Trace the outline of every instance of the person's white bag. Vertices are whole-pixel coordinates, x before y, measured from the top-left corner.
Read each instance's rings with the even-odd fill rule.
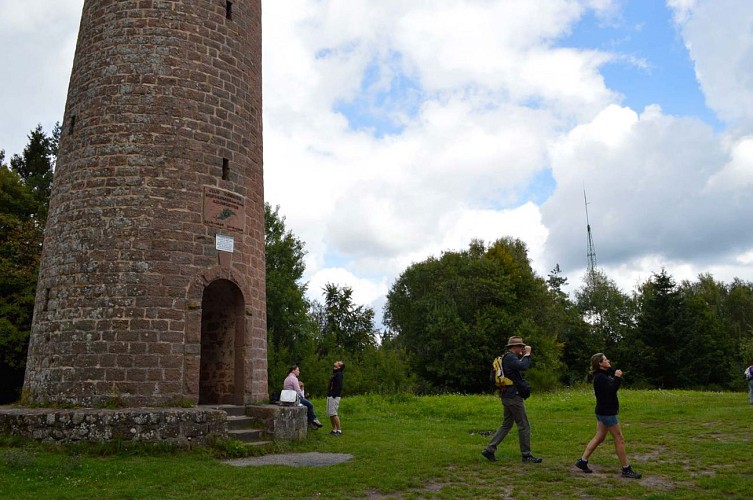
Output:
[[[292,405],[296,405],[298,402],[298,393],[294,390],[282,390],[280,394],[280,400],[279,400],[281,404]]]

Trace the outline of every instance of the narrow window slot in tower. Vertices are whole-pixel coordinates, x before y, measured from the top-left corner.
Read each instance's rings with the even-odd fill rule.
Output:
[[[75,114],[71,116],[69,124],[69,135],[73,134],[75,126],[76,119],[76,115]]]
[[[223,158],[222,169],[222,180],[229,180],[230,169],[229,165],[229,161],[227,158]]]
[[[232,9],[233,3],[230,1],[226,1],[226,19],[231,20],[232,20]]]

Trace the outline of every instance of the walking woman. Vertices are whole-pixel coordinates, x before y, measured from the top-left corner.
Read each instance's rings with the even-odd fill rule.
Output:
[[[617,417],[619,410],[619,403],[617,394],[622,382],[622,370],[612,368],[610,361],[604,353],[596,353],[591,358],[591,371],[593,375],[593,382],[596,399],[596,414],[597,424],[596,433],[586,447],[581,459],[576,462],[575,466],[587,474],[593,472],[588,465],[588,458],[603,441],[608,433],[612,435],[617,456],[622,466],[622,477],[638,479],[642,476],[633,470],[628,461],[625,449],[624,438]]]

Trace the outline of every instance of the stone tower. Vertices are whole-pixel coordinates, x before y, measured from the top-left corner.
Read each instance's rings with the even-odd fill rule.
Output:
[[[25,401],[39,403],[166,405],[187,401],[202,404],[258,402],[267,396],[261,70],[261,0],[85,0],[68,94],[44,244],[24,388]]]

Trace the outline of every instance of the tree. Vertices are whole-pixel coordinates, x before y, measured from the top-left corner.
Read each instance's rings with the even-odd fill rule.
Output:
[[[286,377],[288,365],[300,363],[302,359],[314,350],[313,341],[314,324],[308,312],[310,305],[305,296],[307,285],[301,281],[305,270],[304,255],[304,245],[285,225],[285,218],[279,214],[279,205],[273,209],[265,202],[265,246],[266,268],[266,298],[268,353],[268,377],[272,386]]]
[[[30,132],[28,144],[21,155],[14,155],[11,159],[11,167],[21,178],[31,194],[35,202],[31,207],[33,216],[43,228],[46,218],[57,155],[60,132],[60,124],[56,123],[51,137],[46,136],[40,124]]]
[[[408,353],[412,370],[434,390],[448,390],[479,393],[489,389],[489,371],[492,359],[503,351],[507,337],[518,334],[537,348],[536,368],[530,374],[533,383],[545,384],[547,372],[555,382],[559,374],[559,354],[556,338],[547,322],[552,316],[545,314],[549,306],[555,307],[543,279],[536,276],[530,267],[525,244],[517,239],[501,238],[488,247],[478,240],[471,241],[468,250],[457,252],[449,251],[410,266],[399,276],[388,293],[384,319],[395,339]]]
[[[679,322],[681,317],[681,298],[677,290],[675,281],[663,268],[660,273],[652,275],[650,279],[639,288],[640,312],[638,318],[637,343],[634,347],[642,362],[636,366],[638,372],[650,383],[661,388],[672,388],[676,386],[671,370],[676,364],[676,352],[682,340]]]
[[[562,288],[568,281],[562,274],[558,264],[549,274],[546,281],[550,300],[543,303],[548,305],[544,311],[546,318],[545,322],[554,336],[561,351],[565,366],[560,377],[560,382],[570,385],[584,380],[588,371],[588,361],[594,347],[590,341],[592,337],[588,323],[584,321],[582,311],[569,298]]]
[[[313,312],[319,326],[318,339],[318,350],[321,355],[340,353],[347,353],[353,356],[361,355],[367,348],[376,346],[376,331],[374,325],[374,312],[372,308],[361,305],[357,306],[353,303],[352,289],[346,286],[340,287],[331,283],[327,283],[324,288],[325,295],[323,304],[315,304]]]
[[[573,378],[583,380],[587,376],[591,356],[598,352],[604,352],[624,369],[633,371],[629,364],[636,357],[632,355],[638,344],[634,344],[636,313],[635,301],[620,290],[612,279],[600,270],[595,270],[584,277],[583,286],[575,291],[575,303],[587,326],[585,330],[578,332],[578,337],[569,336],[566,340],[565,355],[568,365],[568,371]]]
[[[3,382],[0,392],[0,402],[7,403],[18,398],[23,380],[28,342],[31,328],[41,248],[57,147],[57,138],[47,138],[39,125],[29,136],[29,143],[21,156],[14,155],[8,167],[5,162],[4,151],[0,151],[0,378]]]
[[[710,274],[701,274],[696,282],[684,281],[678,288],[684,302],[683,321],[687,331],[685,341],[678,348],[685,356],[685,360],[676,367],[679,386],[689,388],[732,388],[736,385],[738,371],[737,367],[741,361],[738,355],[739,341],[732,328],[724,325],[729,292],[724,283],[715,281]],[[713,363],[708,362],[709,358],[714,359]]]
[[[337,359],[345,360],[348,367],[347,393],[395,391],[411,390],[414,381],[405,361],[405,352],[389,341],[380,346],[375,342],[374,311],[370,308],[353,304],[352,289],[331,284],[326,284],[324,304],[308,301],[305,296],[307,285],[301,281],[305,270],[304,257],[304,245],[285,225],[285,218],[280,215],[278,206],[272,209],[268,203],[265,207],[265,243],[267,286],[268,376],[271,390],[279,389],[290,365],[298,364],[302,371],[301,381],[305,381],[306,391],[316,395],[325,395],[333,361]]]
[[[753,283],[743,281],[739,279],[734,279],[727,289],[724,305],[723,319],[730,336],[735,340],[741,357],[739,362],[746,366],[753,362]]]

